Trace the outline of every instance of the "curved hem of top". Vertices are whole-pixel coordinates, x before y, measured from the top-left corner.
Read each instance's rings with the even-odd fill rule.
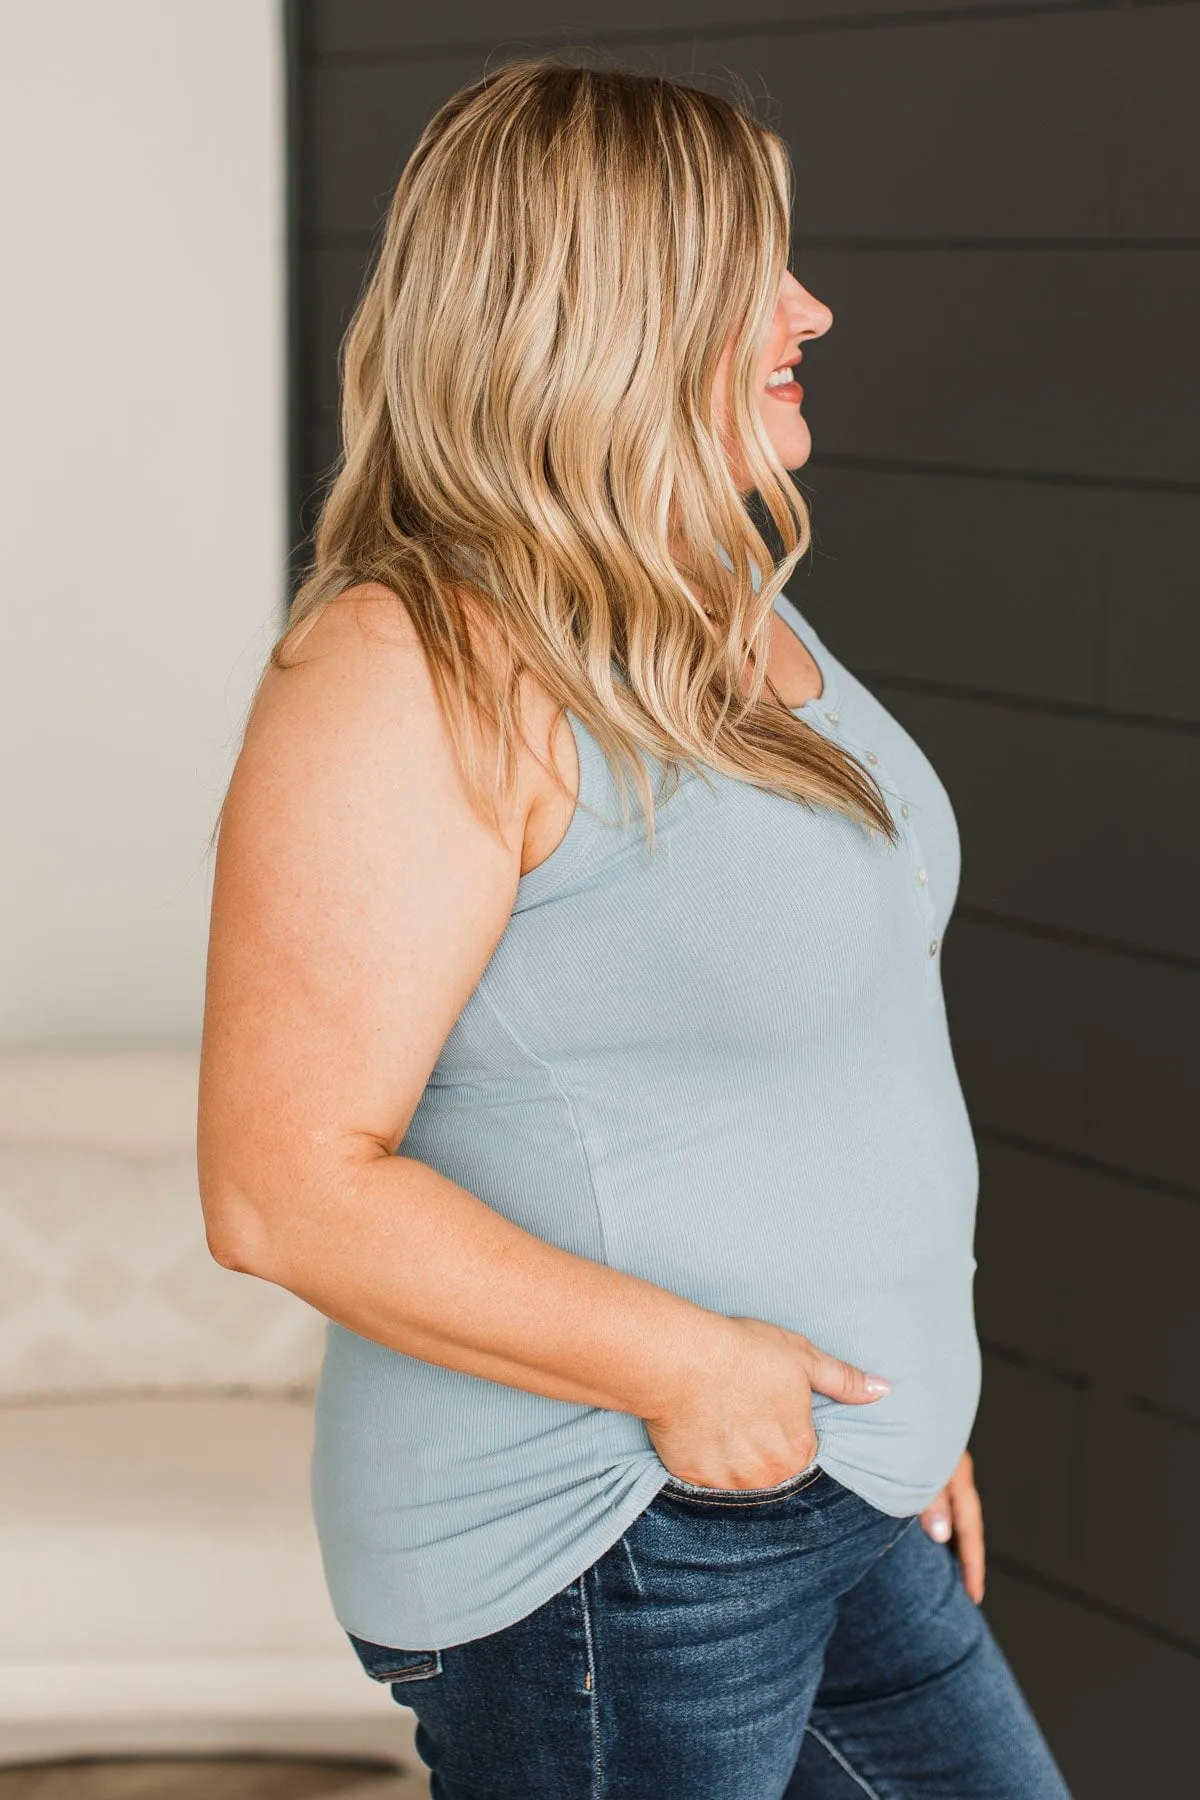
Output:
[[[871,1493],[864,1490],[861,1472],[846,1464],[833,1452],[827,1455],[823,1451],[818,1458],[823,1470],[842,1486],[872,1507],[890,1517],[900,1519],[920,1515],[944,1489],[945,1483],[941,1483],[916,1504],[905,1504],[900,1511],[891,1504],[884,1504]]]
[[[366,1641],[394,1648],[448,1651],[519,1623],[567,1588],[610,1549],[647,1507],[669,1478],[669,1470],[651,1466],[646,1477],[637,1483],[619,1509],[604,1515],[597,1526],[572,1546],[572,1550],[541,1570],[535,1598],[514,1615],[502,1600],[458,1620],[436,1633],[439,1643],[425,1642],[426,1633],[419,1644],[398,1644],[339,1617],[341,1628]]]

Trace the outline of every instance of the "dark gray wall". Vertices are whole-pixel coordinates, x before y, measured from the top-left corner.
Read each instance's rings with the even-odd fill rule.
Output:
[[[813,513],[817,549],[790,589],[802,610],[924,745],[953,795],[964,841],[963,883],[943,965],[954,1040],[982,1155],[978,1304],[988,1372],[974,1445],[990,1530],[989,1613],[1082,1800],[1191,1789],[1200,1687],[1200,1385],[1200,1160],[1198,1145],[1200,654],[1200,159],[1194,93],[1200,65],[1200,6],[861,0],[543,0],[316,0],[293,8],[295,538],[300,545],[336,441],[336,352],[391,185],[428,113],[490,57],[583,42],[673,74],[735,68],[768,94],[797,163],[796,273],[836,314],[831,335],[806,351],[806,406],[816,453],[799,478]]]

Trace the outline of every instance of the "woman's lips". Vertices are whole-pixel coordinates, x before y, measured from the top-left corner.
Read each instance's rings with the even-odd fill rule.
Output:
[[[796,404],[803,400],[804,394],[803,386],[795,381],[767,388],[763,390],[771,397],[789,404]]]

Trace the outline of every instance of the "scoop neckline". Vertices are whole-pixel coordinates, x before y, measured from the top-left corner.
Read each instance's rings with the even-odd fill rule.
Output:
[[[576,803],[562,839],[546,859],[518,879],[516,901],[521,906],[542,899],[573,874],[581,861],[596,848],[598,834],[585,837],[585,818],[594,812],[603,784],[600,779],[603,756],[581,720],[569,706],[563,709],[575,742],[579,765],[579,778]],[[773,607],[802,641],[822,677],[822,692],[799,706],[786,709],[795,716],[836,713],[839,706],[839,693],[823,640],[786,595],[777,595]]]
[[[816,666],[822,682],[821,692],[798,706],[786,709],[798,717],[816,711],[824,715],[838,711],[840,700],[838,687],[829,662],[827,649],[819,635],[791,600],[782,591],[774,600],[774,610],[800,639]]]

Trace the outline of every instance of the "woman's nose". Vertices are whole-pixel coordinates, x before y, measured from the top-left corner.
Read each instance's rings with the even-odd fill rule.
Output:
[[[825,334],[830,328],[833,322],[833,312],[827,305],[810,295],[806,295],[800,323],[800,336],[805,337],[818,337]]]

